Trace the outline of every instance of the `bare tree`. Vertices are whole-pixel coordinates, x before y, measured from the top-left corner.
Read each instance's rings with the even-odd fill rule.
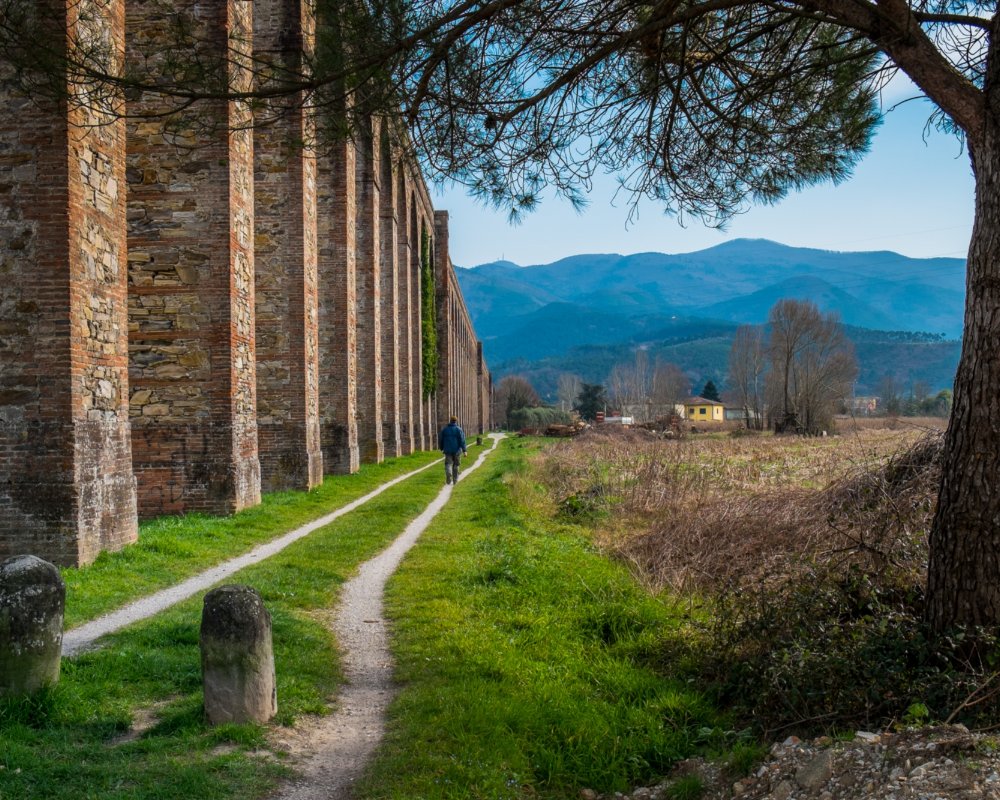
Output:
[[[845,336],[838,317],[832,314],[821,315],[817,323],[808,331],[806,344],[795,363],[796,383],[802,428],[810,434],[831,428],[834,410],[849,396],[858,371],[853,345]]]
[[[567,411],[573,408],[582,386],[582,381],[579,376],[571,373],[563,373],[558,376],[557,383],[557,397],[559,404],[561,410]]]
[[[612,367],[605,383],[608,394],[608,398],[616,410],[622,413],[635,401],[635,376],[634,367],[629,364],[617,364]]]
[[[768,320],[769,337],[768,348],[771,379],[781,386],[781,416],[775,427],[778,432],[800,428],[795,366],[796,360],[809,343],[809,331],[820,323],[820,313],[814,303],[785,299],[777,302],[770,310]]]
[[[653,374],[650,368],[648,352],[644,349],[640,348],[635,351],[633,362],[616,364],[609,373],[607,385],[611,401],[622,414],[635,417],[639,421],[647,421],[650,417],[652,400],[651,393]]]
[[[781,414],[774,421],[776,431],[800,431],[815,433],[829,425],[834,404],[848,395],[857,370],[853,347],[844,335],[838,318],[832,314],[823,315],[812,302],[785,299],[776,303],[769,313],[768,325],[770,334],[767,349],[769,363],[769,380],[775,384],[775,394],[780,400]]]
[[[877,389],[879,397],[881,409],[888,415],[896,415],[900,413],[902,406],[902,399],[900,386],[894,375],[886,373],[880,380]]]
[[[541,401],[535,389],[527,379],[518,375],[513,375],[502,378],[495,389],[495,406],[500,415],[502,415],[501,424],[507,424],[512,413],[524,408],[540,407]]]
[[[653,373],[651,388],[652,403],[658,414],[670,416],[674,414],[676,406],[682,404],[690,394],[691,388],[690,381],[677,364],[657,360]]]
[[[744,412],[745,421],[747,429],[762,430],[763,424],[764,378],[767,366],[767,354],[763,327],[751,325],[742,325],[737,329],[729,355],[729,383],[737,395]]]

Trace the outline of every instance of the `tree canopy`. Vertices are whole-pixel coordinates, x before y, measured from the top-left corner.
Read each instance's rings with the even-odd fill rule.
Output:
[[[607,404],[607,399],[604,387],[599,384],[590,384],[583,382],[574,407],[583,419],[591,422],[595,420],[598,412],[603,412]]]
[[[704,385],[700,394],[700,396],[708,400],[719,402],[721,401],[720,395],[717,387],[713,380],[708,379]]]

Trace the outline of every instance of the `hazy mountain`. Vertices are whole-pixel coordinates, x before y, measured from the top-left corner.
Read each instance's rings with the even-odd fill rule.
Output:
[[[814,300],[823,310],[838,311],[845,320],[892,330],[932,331],[956,338],[961,331],[964,290],[964,261],[960,259],[913,259],[891,252],[838,252],[789,247],[768,241],[743,239],[693,253],[670,255],[661,253],[578,255],[549,264],[520,267],[505,261],[457,271],[464,295],[483,337],[510,330],[511,318],[530,313],[552,302],[571,303],[599,311],[636,315],[665,313],[722,318],[741,322],[761,322],[766,317],[769,299],[792,290],[797,297]]]
[[[937,387],[951,385],[958,345],[936,339],[961,337],[965,270],[963,259],[913,259],[891,252],[838,252],[789,247],[771,241],[743,239],[688,254],[641,253],[632,255],[602,254],[573,256],[550,264],[523,266],[504,261],[457,271],[462,290],[494,372],[536,372],[542,391],[559,371],[573,371],[590,380],[604,380],[609,368],[639,345],[682,366],[694,380],[725,379],[725,357],[737,323],[763,323],[772,304],[782,298],[809,299],[825,311],[835,311],[854,331],[865,388],[902,364],[896,375],[904,384],[922,379]],[[934,337],[907,337],[904,332],[932,332]]]
[[[832,285],[821,278],[813,276],[796,276],[768,286],[755,292],[705,307],[699,311],[711,317],[729,320],[740,323],[759,323],[766,319],[770,309],[781,299],[810,300],[824,310],[837,310],[844,323],[860,327],[879,329],[892,329],[898,326],[894,318],[877,310],[849,293]]]

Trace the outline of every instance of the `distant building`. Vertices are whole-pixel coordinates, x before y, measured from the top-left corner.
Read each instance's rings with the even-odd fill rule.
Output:
[[[871,415],[877,412],[879,404],[879,398],[875,396],[854,396],[852,404],[852,410],[855,415]]]
[[[730,406],[725,408],[724,416],[726,421],[732,421],[745,422],[749,419],[751,423],[763,423],[764,412],[742,407]]]
[[[687,399],[684,404],[684,415],[686,420],[690,422],[723,422],[725,418],[725,407],[723,403],[696,396]]]

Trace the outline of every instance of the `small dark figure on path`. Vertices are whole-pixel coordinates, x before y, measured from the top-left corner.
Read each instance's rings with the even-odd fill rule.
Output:
[[[445,463],[446,483],[449,484],[458,482],[461,454],[467,454],[465,434],[457,422],[457,417],[452,416],[448,425],[444,426],[439,433],[439,449],[445,454]]]

